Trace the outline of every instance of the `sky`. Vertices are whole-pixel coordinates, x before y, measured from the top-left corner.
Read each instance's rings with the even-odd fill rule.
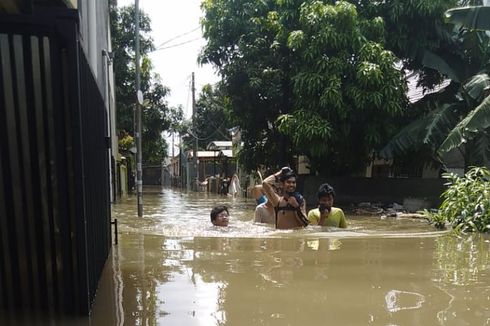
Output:
[[[211,65],[201,66],[196,62],[201,49],[206,43],[202,36],[199,20],[203,15],[200,8],[200,0],[139,0],[139,8],[151,18],[152,36],[156,48],[160,45],[164,49],[151,53],[150,57],[154,66],[154,71],[160,75],[163,85],[169,87],[171,92],[167,99],[170,106],[182,105],[187,119],[192,115],[191,78],[192,71],[195,75],[196,100],[204,84],[215,84],[219,79]],[[118,0],[118,6],[125,6],[134,4],[134,0]]]

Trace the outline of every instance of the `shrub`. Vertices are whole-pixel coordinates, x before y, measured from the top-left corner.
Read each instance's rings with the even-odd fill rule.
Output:
[[[427,214],[432,223],[439,228],[443,228],[446,221],[452,224],[453,228],[465,232],[472,232],[476,231],[483,232],[490,232],[490,171],[485,167],[472,167],[462,178],[452,173],[444,173],[442,177],[448,180],[446,184],[449,188],[441,195],[443,201],[437,213],[429,213]]]

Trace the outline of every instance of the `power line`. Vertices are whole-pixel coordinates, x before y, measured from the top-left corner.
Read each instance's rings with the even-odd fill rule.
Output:
[[[220,126],[216,129],[211,134],[207,136],[202,138],[195,135],[195,131],[190,128],[187,128],[186,130],[189,135],[195,139],[199,140],[201,141],[211,139],[209,138],[213,137],[218,131],[223,137],[228,138],[230,137],[223,134],[219,129],[220,128],[224,125],[224,122],[222,122]],[[214,123],[213,125],[215,126]]]
[[[222,136],[227,139],[231,138],[230,137],[229,135],[225,135],[220,129],[226,123],[223,119],[218,127],[211,119],[207,118],[206,119],[206,123],[204,124],[209,124],[215,128],[215,130],[209,134],[209,135],[202,138],[196,135],[196,130],[193,129],[195,128],[187,128],[186,130],[190,136],[194,137],[193,138],[201,141],[210,139],[212,137],[217,133],[218,133]]]
[[[199,26],[187,32],[183,33],[171,38],[166,41],[165,41],[156,47],[156,49],[158,49],[164,45],[176,39],[189,34],[199,29]]]
[[[158,51],[167,49],[183,45],[196,41],[202,39],[201,37],[193,39],[184,42],[169,46],[165,47],[158,48],[152,52],[156,52]]]

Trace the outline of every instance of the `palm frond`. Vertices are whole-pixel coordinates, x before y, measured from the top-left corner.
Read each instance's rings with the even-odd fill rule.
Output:
[[[471,147],[471,151],[468,164],[476,166],[482,166],[487,165],[490,161],[490,135],[488,129],[478,134],[476,137],[475,137]]]
[[[464,7],[454,8],[449,10],[445,13],[447,22],[454,24],[463,26],[467,28],[473,29],[484,30],[490,30],[490,7],[484,6],[472,6],[468,7]]]
[[[439,152],[447,152],[454,148],[458,147],[468,141],[472,139],[481,132],[490,127],[490,96],[488,96],[474,109],[450,132],[445,140],[439,148]]]
[[[453,70],[447,62],[439,56],[431,51],[425,50],[423,54],[422,63],[424,66],[438,71],[449,78],[454,81],[460,82],[460,78],[455,70]]]
[[[391,139],[389,143],[381,150],[379,154],[381,158],[390,159],[398,155],[402,155],[412,151],[418,150],[425,146],[427,148],[431,148],[435,151],[446,138],[447,134],[451,131],[458,122],[461,114],[461,110],[465,107],[463,102],[455,102],[450,104],[437,105],[437,107],[424,116],[410,123]]]
[[[439,40],[446,44],[453,46],[456,46],[457,42],[456,41],[457,36],[446,26],[448,25],[441,23],[443,22],[436,21],[435,24],[435,28],[436,36],[437,34]]]
[[[460,111],[462,104],[458,102],[448,104],[444,104],[438,108],[432,111],[428,118],[429,122],[427,126],[426,133],[422,143],[426,144],[433,144],[437,145],[443,142],[449,131],[452,130],[459,120]]]
[[[490,76],[486,73],[480,73],[471,77],[468,81],[464,83],[462,87],[465,93],[467,93],[469,97],[473,99],[473,100],[477,100],[481,98],[481,96],[486,89],[490,86]]]
[[[381,149],[378,155],[381,158],[387,159],[391,159],[398,155],[401,155],[408,152],[419,148],[423,142],[425,131],[430,121],[425,118],[414,121],[402,129],[399,133],[395,135],[385,147]]]

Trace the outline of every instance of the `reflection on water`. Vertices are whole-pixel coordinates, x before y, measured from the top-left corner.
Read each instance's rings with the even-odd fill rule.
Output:
[[[309,227],[303,230],[276,231],[271,226],[252,223],[254,203],[250,200],[229,198],[199,193],[182,194],[169,190],[145,193],[145,219],[136,218],[134,199],[114,205],[113,211],[120,224],[119,246],[115,246],[101,281],[91,320],[92,325],[350,325],[484,325],[490,323],[490,239],[475,235],[462,238],[434,231],[425,221],[406,219],[381,220],[373,217],[349,217],[349,230],[337,230]],[[212,227],[208,216],[212,207],[223,203],[231,207],[231,226],[224,228]]]
[[[477,276],[478,282],[452,288],[442,288],[434,278],[440,271],[432,269],[435,251],[435,239],[384,239],[378,238],[344,239],[252,238],[168,238],[152,235],[127,234],[122,236],[119,251],[118,269],[122,270],[119,294],[115,299],[113,320],[138,325],[156,324],[177,325],[319,325],[324,323],[326,316],[336,325],[364,325],[370,323],[377,325],[447,325],[464,323],[469,325],[484,324],[490,316],[488,309],[489,301],[488,269]],[[96,301],[92,321],[97,325],[107,322],[107,302]],[[99,312],[98,307],[103,307],[103,313]]]
[[[103,275],[90,322],[94,325],[388,325],[485,325],[490,323],[490,239],[480,236],[457,237],[434,231],[424,220],[380,220],[375,218],[349,217],[350,229],[346,231],[309,227],[304,230],[276,231],[271,226],[251,223],[254,204],[250,200],[226,198],[205,194],[182,194],[169,190],[145,194],[145,219],[137,218],[133,199],[114,205],[113,210],[120,224],[119,245],[114,247]],[[231,222],[228,228],[211,227],[208,211],[221,202],[231,207]]]
[[[489,303],[490,297],[490,242],[489,237],[484,237],[477,235],[470,235],[465,237],[445,236],[436,240],[436,246],[434,264],[434,275],[433,280],[436,287],[437,287],[450,298],[450,302],[447,308],[439,312],[437,316],[440,324],[454,324],[462,318],[466,320],[474,316],[484,316],[481,324],[490,325],[490,320],[489,305],[482,307],[473,304],[473,302],[485,302]],[[464,304],[459,305],[455,305],[454,302],[458,302],[464,299]]]
[[[438,272],[436,280],[442,284],[450,286],[457,285],[465,285],[479,282],[479,275],[484,272],[488,271],[490,259],[490,253],[488,244],[489,240],[476,235],[468,235],[470,236],[460,238],[453,236],[445,236],[436,240],[436,253],[435,268]]]

